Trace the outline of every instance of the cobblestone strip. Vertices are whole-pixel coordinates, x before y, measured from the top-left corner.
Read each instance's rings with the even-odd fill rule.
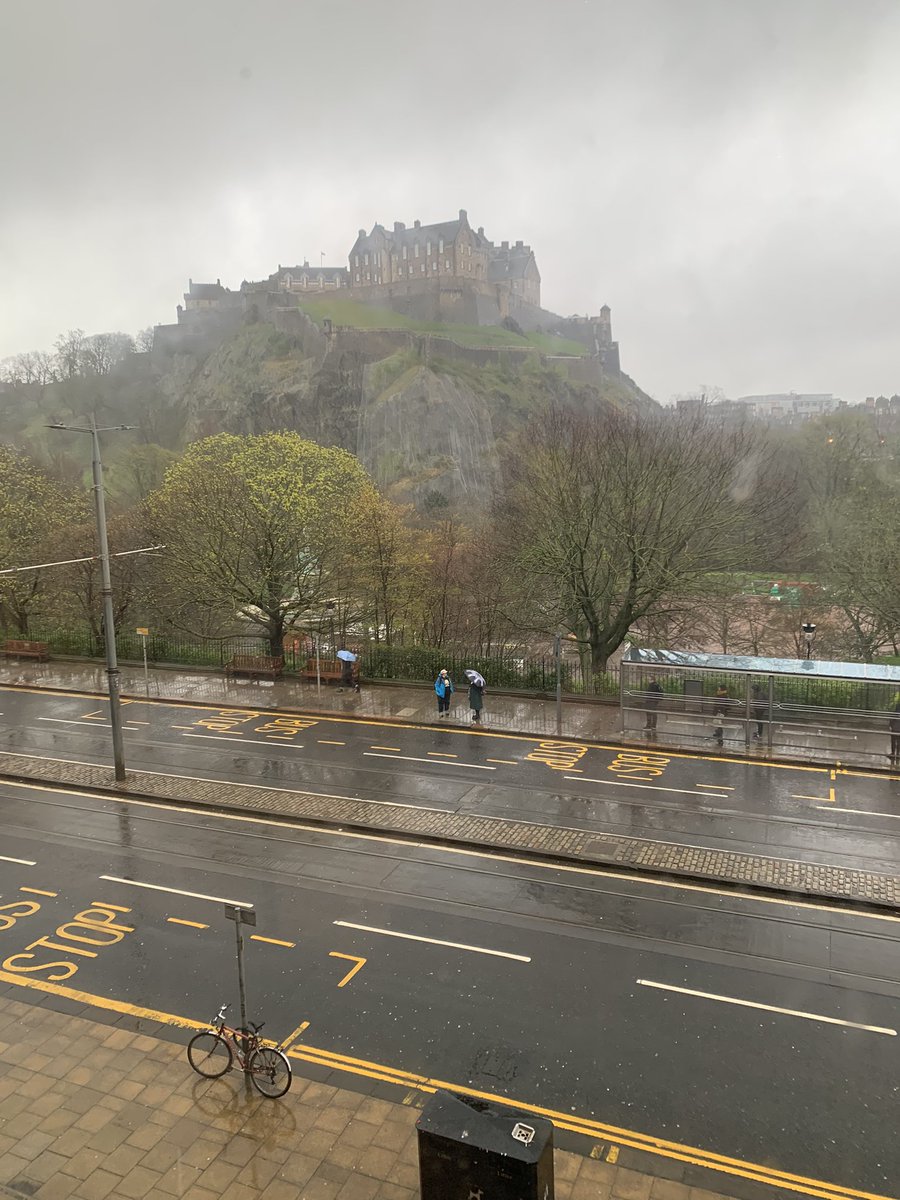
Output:
[[[115,785],[110,768],[60,762],[3,752],[0,756],[0,775],[18,776],[98,790],[193,803],[407,835],[566,858],[652,872],[891,907],[900,907],[900,876],[608,834],[538,823],[510,821],[464,813],[424,811],[403,806],[256,786],[135,771],[129,772],[126,785]]]

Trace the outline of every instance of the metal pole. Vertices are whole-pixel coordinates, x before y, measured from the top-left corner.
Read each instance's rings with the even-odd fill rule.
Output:
[[[768,707],[767,746],[768,752],[771,753],[773,748],[774,702],[774,676],[770,675],[768,679]]]
[[[321,624],[320,620],[320,626],[316,636],[316,668],[317,690],[317,698],[320,698],[321,692],[320,659]]]
[[[146,635],[142,635],[143,662],[144,670],[145,692],[146,695],[149,699],[150,693],[147,648],[147,639]]]
[[[241,1026],[242,1031],[246,1031],[247,1025],[245,984],[243,966],[243,941],[241,929],[241,915],[239,909],[235,921],[236,943],[239,991]],[[246,1032],[242,1032],[242,1046],[245,1063],[245,1071],[248,1071],[247,1056],[247,1048],[248,1044]]]
[[[120,700],[120,681],[117,660],[116,642],[107,532],[99,437],[95,420],[92,416],[91,421],[92,453],[92,469],[96,522],[100,556],[107,672],[114,761],[114,777],[118,783],[126,780],[124,753],[124,744]]]
[[[561,635],[558,631],[555,636],[554,643],[556,662],[556,731],[558,736],[561,736],[562,730],[562,710],[561,667]]]

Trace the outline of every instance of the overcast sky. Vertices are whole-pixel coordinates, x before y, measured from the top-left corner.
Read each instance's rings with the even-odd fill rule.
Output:
[[[733,395],[774,391],[831,391],[851,401],[900,388],[900,3],[893,0],[241,0],[0,0],[0,163],[0,356],[49,347],[62,329],[126,330],[172,320],[189,278],[235,286],[297,261],[344,263],[359,226],[451,219],[462,206],[493,240],[522,238],[536,250],[545,306],[568,315],[610,305],[624,369],[661,402],[706,383]]]

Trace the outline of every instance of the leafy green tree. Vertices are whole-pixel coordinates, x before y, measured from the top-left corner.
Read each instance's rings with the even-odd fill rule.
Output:
[[[7,445],[0,445],[0,568],[23,567],[74,555],[55,555],[61,534],[75,524],[88,518],[86,498],[68,489],[37,467],[33,461]],[[61,567],[43,571],[28,571],[0,577],[0,623],[24,636],[28,635],[30,622],[34,615],[44,610],[48,602],[48,593],[55,585]]]
[[[281,656],[285,629],[318,610],[329,596],[352,534],[354,505],[369,481],[357,459],[345,451],[323,447],[288,432],[249,437],[222,434],[194,443],[182,459],[170,468],[161,487],[148,501],[153,538],[168,547],[161,560],[162,599],[172,622],[185,629],[229,625],[237,616],[264,628],[272,656]]]

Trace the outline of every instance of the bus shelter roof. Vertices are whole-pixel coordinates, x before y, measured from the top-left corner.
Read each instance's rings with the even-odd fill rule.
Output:
[[[658,668],[679,668],[697,671],[738,672],[753,674],[846,679],[900,685],[900,666],[876,663],[842,662],[808,659],[702,653],[631,647],[623,657],[622,663]]]

